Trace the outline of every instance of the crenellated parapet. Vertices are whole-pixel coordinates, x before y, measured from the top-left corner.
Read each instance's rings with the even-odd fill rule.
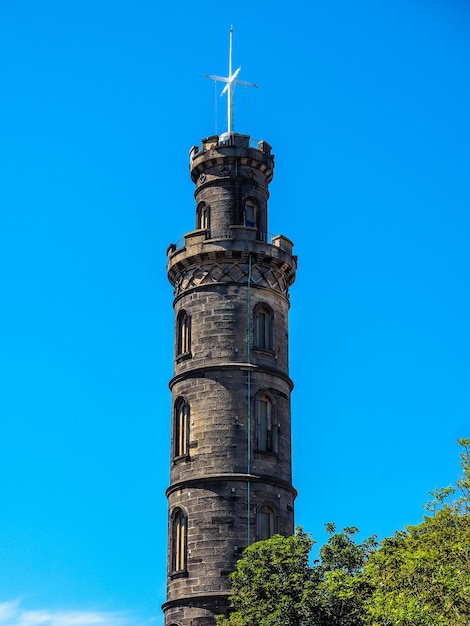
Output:
[[[207,232],[195,231],[185,236],[185,244],[180,250],[171,245],[168,250],[168,278],[174,289],[175,298],[188,289],[195,289],[203,285],[230,284],[247,284],[248,279],[253,286],[271,289],[287,297],[289,288],[294,281],[298,258],[292,254],[292,242],[281,235],[272,238],[272,244],[256,240],[256,230],[243,227],[232,227],[228,233],[229,237],[222,239],[207,239]]]

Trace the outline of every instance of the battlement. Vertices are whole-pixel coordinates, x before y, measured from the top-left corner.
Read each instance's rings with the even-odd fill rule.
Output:
[[[265,140],[257,141],[252,139],[247,135],[235,133],[224,133],[220,136],[214,135],[203,139],[201,145],[192,147],[190,151],[190,169],[193,182],[200,186],[208,180],[213,180],[214,175],[217,177],[227,175],[238,178],[244,178],[249,174],[253,179],[255,171],[259,177],[259,184],[266,186],[272,180],[274,165],[274,156],[271,152],[272,148]]]
[[[268,233],[260,233],[255,227],[236,226],[232,226],[225,231],[215,233],[207,229],[198,229],[187,233],[174,244],[170,244],[167,250],[167,255],[170,259],[176,251],[193,246],[202,242],[209,243],[214,243],[226,240],[235,240],[238,242],[244,242],[253,241],[274,246],[280,249],[292,256],[293,245],[292,241],[283,235]]]
[[[217,135],[213,135],[203,139],[199,146],[193,146],[190,151],[190,155],[191,161],[197,154],[204,153],[214,148],[223,147],[235,147],[255,149],[263,153],[268,156],[271,155],[271,151],[272,147],[266,141],[253,139],[248,135],[236,133],[232,132],[233,133],[224,133],[219,136]]]

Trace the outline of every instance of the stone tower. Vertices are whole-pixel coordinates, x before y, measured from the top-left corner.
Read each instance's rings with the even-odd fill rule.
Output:
[[[292,253],[292,241],[281,235],[268,235],[268,184],[272,181],[274,161],[270,145],[263,141],[253,145],[248,136],[230,132],[209,137],[190,151],[190,173],[196,186],[195,229],[185,235],[181,243],[168,248],[168,278],[174,289],[175,340],[174,375],[169,384],[172,394],[172,417],[170,486],[167,490],[169,513],[167,599],[163,606],[166,626],[214,626],[216,614],[227,611],[230,586],[229,575],[245,546],[276,533],[292,535],[295,493],[291,473],[291,420],[290,397],[293,385],[288,372],[288,330],[289,288],[295,280],[296,258]]]

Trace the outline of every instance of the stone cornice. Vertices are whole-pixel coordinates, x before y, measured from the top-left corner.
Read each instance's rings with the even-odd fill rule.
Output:
[[[252,257],[251,272],[248,268],[249,251],[241,251],[235,256],[233,250],[223,250],[204,251],[199,249],[193,253],[187,250],[176,255],[170,259],[168,266],[168,279],[174,287],[175,297],[189,289],[202,286],[231,284],[246,285],[251,274],[251,286],[269,288],[287,297],[288,289],[295,279],[295,271],[296,267],[295,258],[285,253],[273,255],[267,254],[263,251],[251,253]]]
[[[162,610],[165,611],[170,608],[181,606],[189,606],[193,605],[197,606],[204,601],[211,601],[214,597],[218,597],[224,600],[228,600],[229,593],[224,591],[211,591],[213,592],[197,593],[193,593],[190,595],[183,595],[171,600],[169,600],[162,605]]]
[[[205,377],[206,372],[212,372],[232,370],[257,372],[269,374],[282,379],[288,384],[290,391],[292,391],[294,384],[291,378],[285,373],[275,368],[273,368],[240,362],[223,362],[219,364],[207,365],[186,370],[174,376],[169,382],[169,387],[171,391],[174,385],[184,380],[194,378],[201,378]]]
[[[297,496],[297,490],[289,483],[270,475],[262,475],[243,473],[227,473],[225,474],[219,473],[217,474],[208,474],[197,476],[193,476],[189,479],[179,481],[172,484],[167,488],[166,493],[167,497],[175,491],[193,487],[210,482],[243,482],[258,483],[274,485],[287,491],[293,494],[294,498]]]

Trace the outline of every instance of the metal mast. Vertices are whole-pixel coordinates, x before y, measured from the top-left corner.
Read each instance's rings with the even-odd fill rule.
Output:
[[[241,70],[241,65],[232,73],[232,51],[233,47],[232,43],[233,37],[233,27],[230,28],[229,59],[229,68],[228,77],[223,77],[216,75],[205,75],[206,78],[225,83],[225,86],[221,93],[221,97],[227,92],[227,120],[228,128],[227,132],[230,133],[234,132],[234,108],[233,106],[234,90],[235,85],[238,84],[247,87],[252,87],[257,88],[256,84],[236,79]]]

